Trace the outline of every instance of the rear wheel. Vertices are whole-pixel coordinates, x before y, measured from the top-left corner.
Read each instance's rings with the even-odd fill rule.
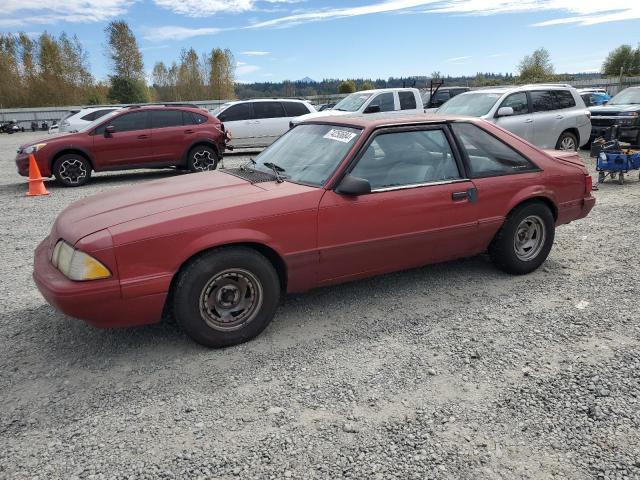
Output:
[[[92,170],[90,162],[83,156],[76,154],[66,154],[57,159],[54,163],[53,168],[53,173],[57,181],[63,185],[69,187],[76,187],[86,184],[90,179]]]
[[[507,217],[506,221],[494,238],[489,248],[489,253],[492,260],[497,267],[506,272],[514,274],[524,274],[534,271],[545,261],[551,249],[554,240],[555,230],[555,224],[553,216],[548,206],[540,202],[533,202],[516,207]]]
[[[222,347],[242,343],[258,335],[271,321],[275,313],[280,297],[280,283],[278,275],[273,266],[264,256],[252,249],[243,247],[230,247],[210,251],[196,258],[181,271],[174,288],[173,305],[174,316],[179,324],[196,342],[209,347]]]
[[[558,150],[577,151],[578,147],[578,141],[576,135],[570,132],[566,131],[560,135],[555,148]]]
[[[219,158],[215,150],[208,146],[204,145],[198,145],[191,149],[188,156],[188,167],[191,172],[198,172],[215,170],[217,166]]]

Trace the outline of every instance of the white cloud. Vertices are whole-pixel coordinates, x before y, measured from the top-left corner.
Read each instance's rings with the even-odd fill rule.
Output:
[[[239,54],[250,56],[265,56],[270,55],[271,52],[265,51],[243,51]]]
[[[209,16],[219,13],[232,13],[245,12],[254,9],[255,5],[254,0],[154,0],[156,5],[170,10],[176,13],[192,17]]]
[[[242,75],[246,75],[257,71],[260,70],[260,67],[256,65],[247,64],[243,64],[236,67],[236,74],[242,76]]]
[[[460,63],[471,58],[471,56],[462,56],[458,57],[454,57],[446,59],[445,62],[450,63]]]
[[[224,29],[210,27],[200,28],[190,28],[178,26],[163,26],[143,29],[143,38],[150,41],[182,40],[198,36],[215,35]]]
[[[129,0],[67,0],[60,2],[44,2],[40,0],[6,0],[2,6],[2,16],[0,20],[0,27],[12,28],[37,24],[53,24],[61,22],[84,23],[105,21],[124,14],[133,2]]]

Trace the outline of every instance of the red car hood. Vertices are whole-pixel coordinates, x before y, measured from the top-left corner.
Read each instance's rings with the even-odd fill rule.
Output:
[[[205,172],[143,183],[132,187],[127,187],[88,197],[72,204],[60,214],[54,225],[51,240],[55,242],[60,237],[73,244],[85,236],[100,230],[140,218],[199,204],[215,205],[231,198],[241,196],[248,198],[253,194],[264,192],[263,189],[235,176],[219,172]]]

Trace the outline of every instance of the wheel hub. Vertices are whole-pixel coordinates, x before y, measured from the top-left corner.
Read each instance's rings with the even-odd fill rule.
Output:
[[[196,170],[205,171],[210,170],[215,168],[216,161],[214,156],[209,151],[203,150],[195,153],[193,159],[193,165]]]
[[[83,162],[78,159],[68,159],[63,161],[60,167],[59,171],[60,177],[69,183],[74,184],[78,183],[87,176],[87,172]]]
[[[514,249],[517,257],[523,261],[528,261],[534,259],[540,252],[544,245],[546,237],[546,231],[543,220],[535,214],[524,218],[517,228],[514,240]]]

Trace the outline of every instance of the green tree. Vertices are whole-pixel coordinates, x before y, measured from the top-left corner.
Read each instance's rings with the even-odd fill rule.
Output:
[[[338,87],[338,93],[343,94],[347,94],[354,93],[356,90],[356,85],[354,81],[352,80],[345,80],[340,83]]]
[[[554,75],[554,70],[550,60],[550,53],[544,48],[539,48],[530,55],[525,56],[521,61],[518,67],[519,73],[519,81],[532,83],[537,82],[545,82],[553,79]]]
[[[204,67],[198,55],[194,49],[190,48],[189,50],[182,49],[181,54],[179,69],[178,68],[177,88],[178,98],[181,100],[196,100],[205,98],[205,81],[203,73]]]
[[[227,49],[214,48],[209,58],[209,82],[210,94],[213,99],[231,99],[235,98],[235,60],[231,51]]]
[[[138,47],[137,41],[131,29],[125,21],[111,21],[105,29],[107,36],[107,55],[112,64],[115,77],[144,80],[144,67],[141,53]]]
[[[134,103],[144,103],[149,101],[149,94],[146,85],[140,80],[127,77],[113,76],[111,78],[111,86],[108,93],[108,99],[113,103],[121,103],[125,104]]]
[[[372,82],[368,80],[365,80],[361,85],[359,89],[360,90],[370,90],[375,88]]]
[[[635,50],[631,45],[622,45],[611,51],[606,58],[602,67],[602,74],[605,76],[619,76],[622,68],[623,75],[629,76],[640,75],[640,43]]]

